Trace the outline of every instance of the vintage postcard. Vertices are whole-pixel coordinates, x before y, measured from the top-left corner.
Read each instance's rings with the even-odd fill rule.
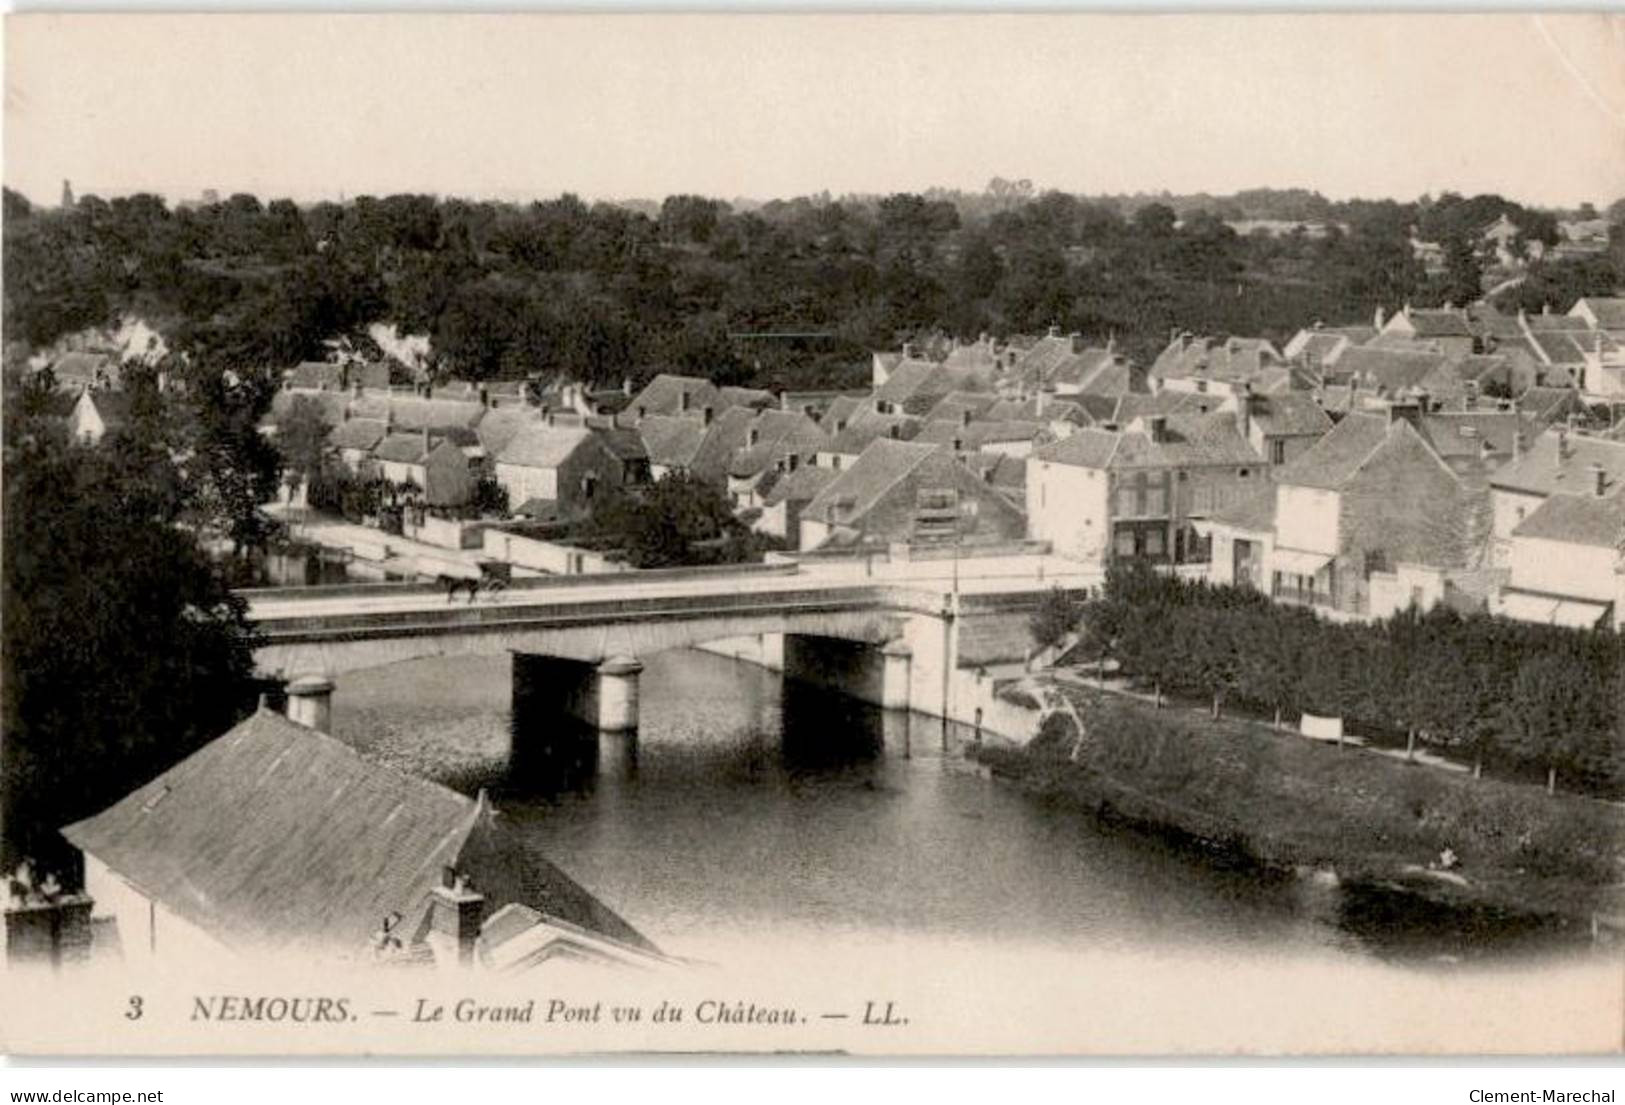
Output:
[[[20,15],[5,22],[3,665],[4,930],[0,1050],[14,1054],[528,1055],[685,1052],[985,1055],[1599,1054],[1625,1046],[1625,31],[1618,14]]]

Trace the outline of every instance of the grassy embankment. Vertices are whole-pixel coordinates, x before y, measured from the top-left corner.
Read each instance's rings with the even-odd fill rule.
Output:
[[[1465,776],[1315,741],[1242,719],[1205,719],[1186,711],[1160,710],[1135,698],[1090,690],[1068,689],[1087,730],[1080,742],[1069,719],[1054,717],[1025,749],[990,745],[980,754],[995,770],[1046,796],[1067,799],[1118,821],[1188,841],[1224,857],[1274,868],[1331,868],[1345,885],[1397,886],[1439,902],[1578,918],[1621,913],[1621,879],[1625,869],[1625,809],[1576,795],[1548,795],[1542,788]],[[1458,858],[1448,871],[1431,870],[1447,848]]]

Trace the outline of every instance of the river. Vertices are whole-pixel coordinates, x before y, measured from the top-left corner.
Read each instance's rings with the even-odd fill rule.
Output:
[[[1019,792],[965,755],[971,735],[924,716],[890,713],[782,680],[778,674],[703,651],[677,650],[649,657],[642,679],[642,730],[634,737],[582,736],[544,708],[512,708],[510,663],[503,657],[445,657],[355,673],[340,679],[334,705],[334,731],[372,757],[471,793],[484,785],[527,840],[670,951],[701,957],[782,931],[838,937],[885,931],[895,936],[956,940],[996,939],[1026,945],[1134,950],[1192,946],[1241,952],[1439,962],[1544,951],[1572,941],[1508,926],[1504,931],[1348,907],[1335,890],[1222,869],[1153,838],[1100,825],[1092,816]]]

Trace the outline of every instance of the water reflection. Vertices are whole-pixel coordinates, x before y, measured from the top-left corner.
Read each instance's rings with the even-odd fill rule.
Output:
[[[771,940],[774,931],[817,931],[833,938],[891,932],[1093,949],[1226,948],[1271,954],[1429,959],[1502,953],[1493,925],[1420,925],[1322,884],[1220,867],[1173,844],[1103,823],[1085,810],[1017,791],[966,756],[975,732],[923,716],[884,711],[734,660],[693,650],[645,657],[640,731],[604,736],[562,715],[544,691],[514,687],[507,658],[449,657],[356,674],[341,681],[335,704],[335,730],[373,756],[469,791],[483,785],[496,791],[499,807],[535,847],[618,907],[662,945],[690,950],[725,939]],[[1549,931],[1538,935],[1517,947],[1550,947]]]

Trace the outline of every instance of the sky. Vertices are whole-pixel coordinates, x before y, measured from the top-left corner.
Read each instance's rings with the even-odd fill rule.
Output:
[[[405,191],[528,200],[571,191],[588,198],[652,198],[686,191],[725,198],[914,191],[936,186],[980,191],[995,175],[1076,193],[1232,191],[1250,187],[1308,187],[1334,198],[1493,191],[1536,206],[1604,205],[1625,194],[1625,15],[1105,15],[917,14],[882,15],[23,15],[5,21],[4,183],[39,202],[55,202],[66,178],[78,194],[154,191],[179,200],[209,189],[308,200]]]

